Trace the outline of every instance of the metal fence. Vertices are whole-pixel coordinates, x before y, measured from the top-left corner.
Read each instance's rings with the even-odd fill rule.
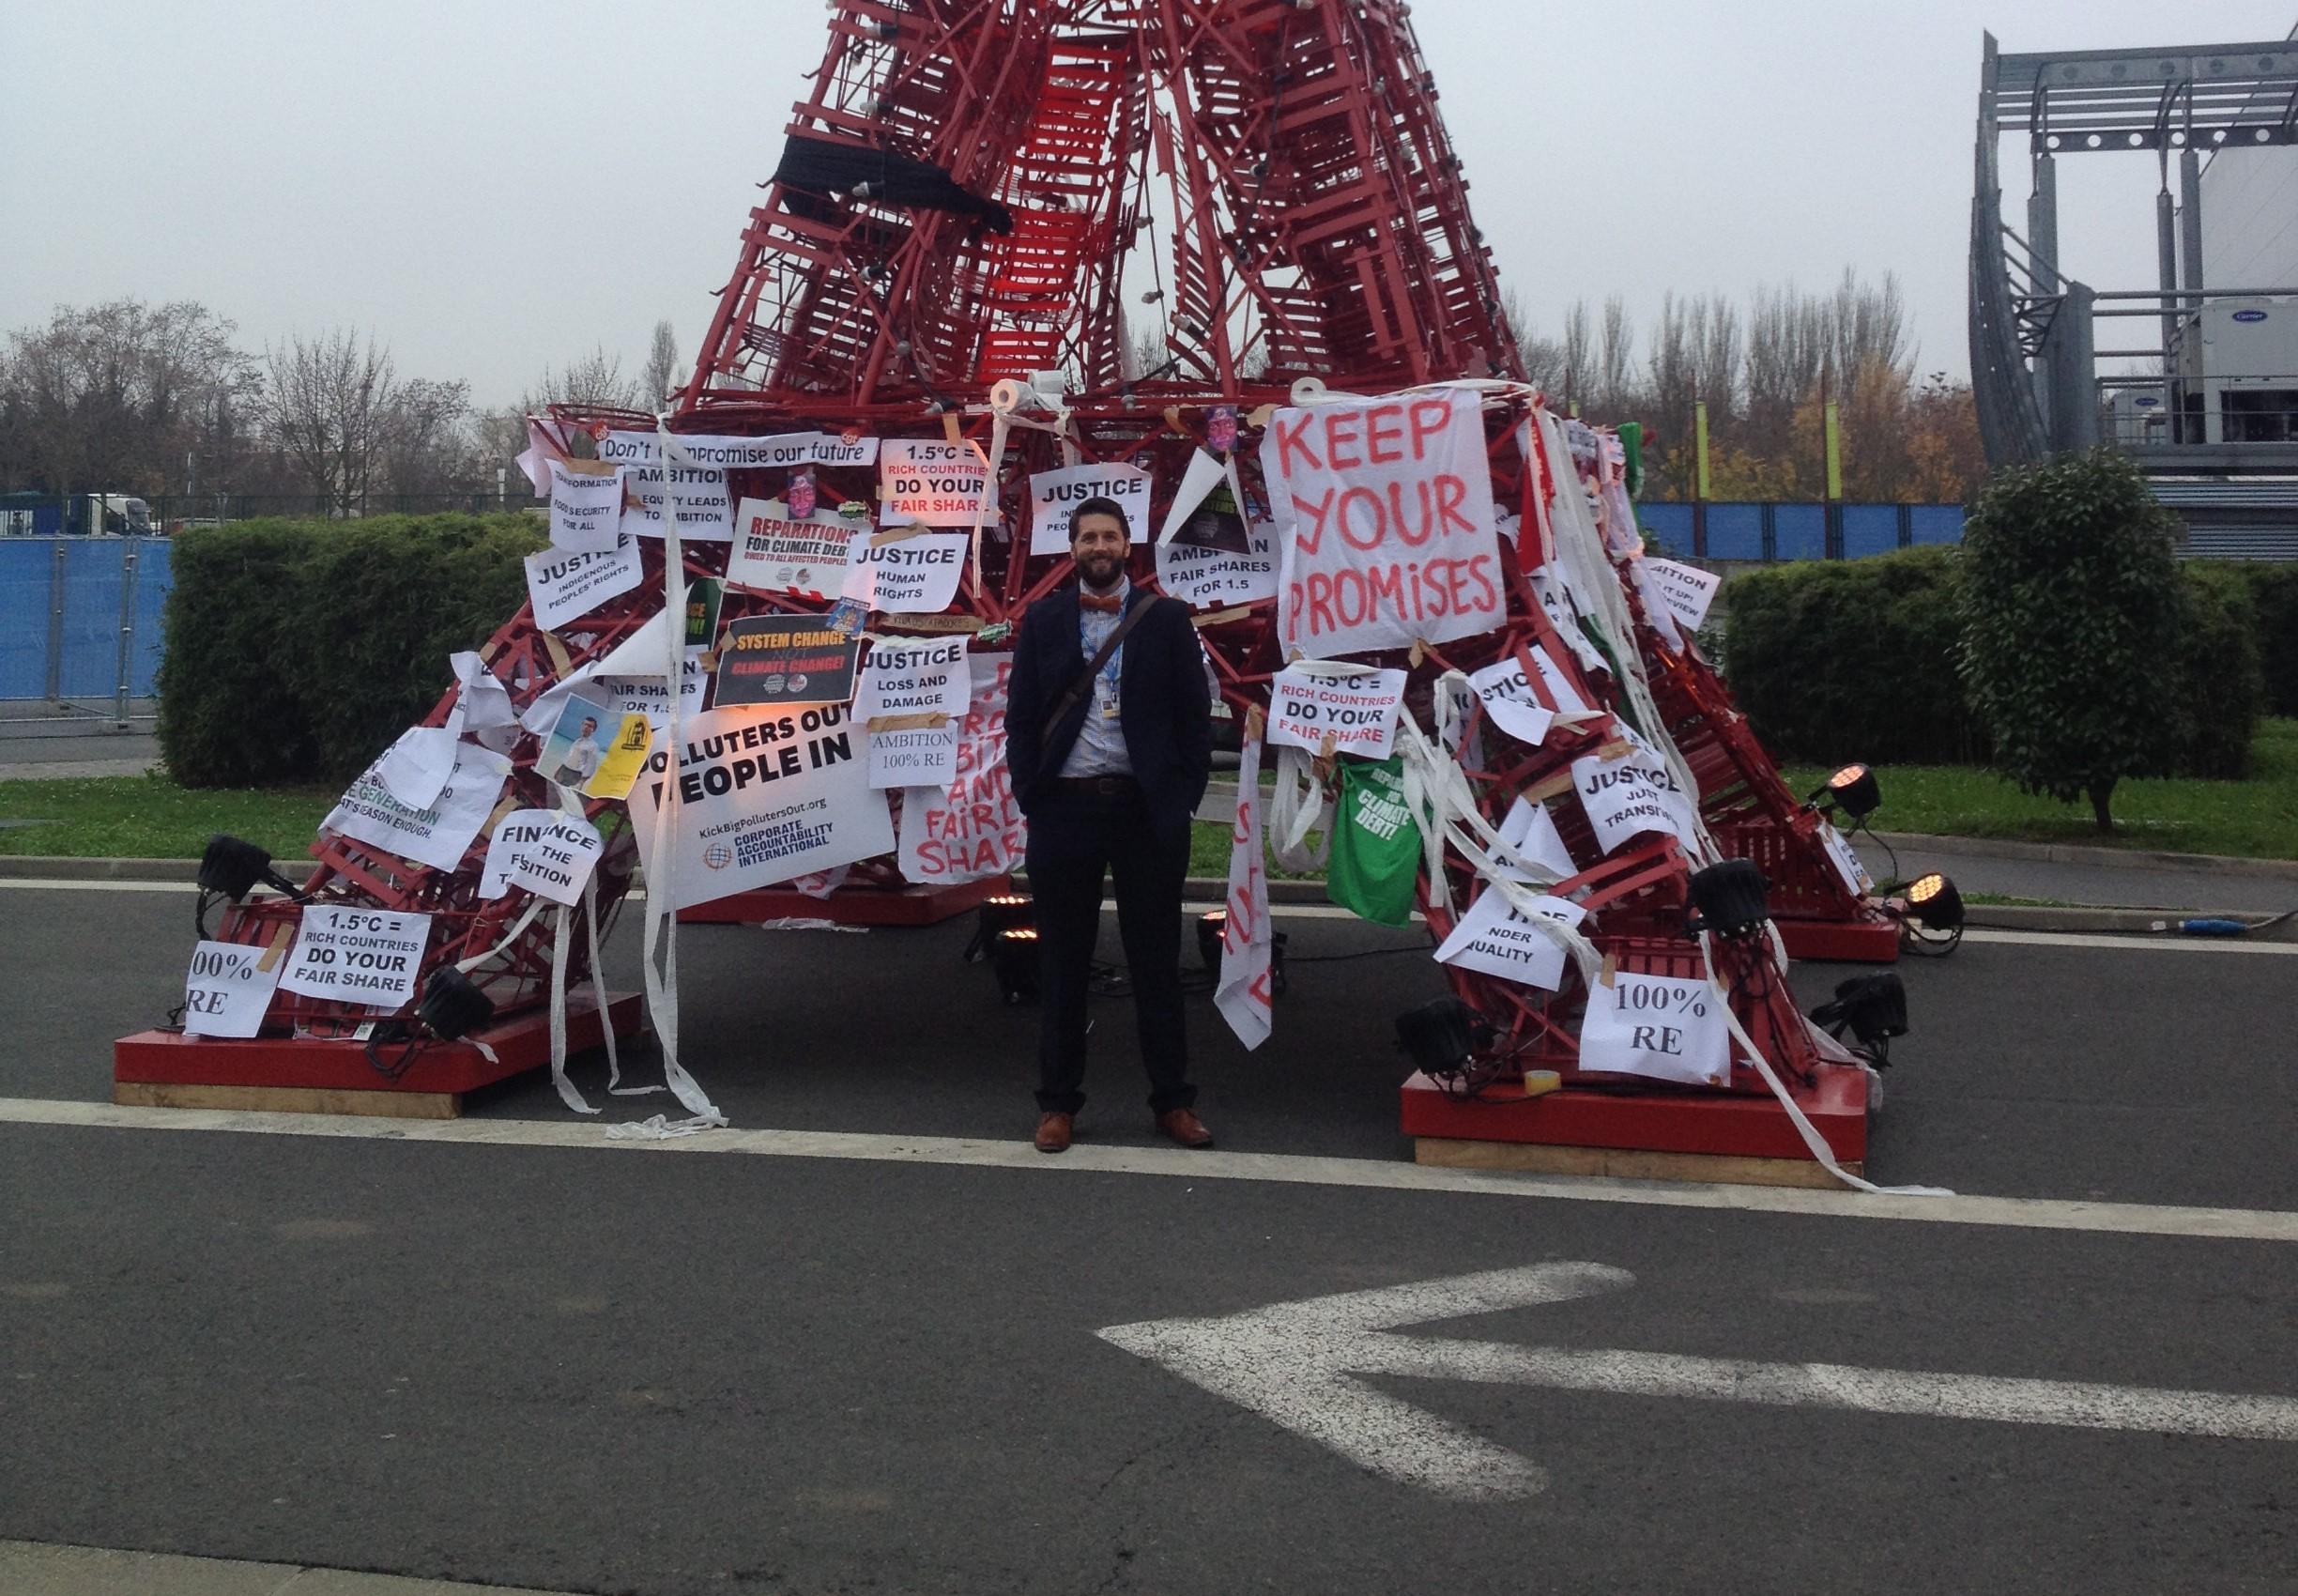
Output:
[[[152,698],[162,651],[161,612],[172,581],[171,546],[162,537],[0,537],[0,705],[28,706],[45,700],[50,713],[38,716],[0,714],[0,725],[78,714],[125,724],[152,717],[131,712],[132,701]]]
[[[1955,544],[1961,540],[1965,513],[1960,505],[1785,502],[1646,502],[1637,505],[1640,523],[1667,554],[1721,561],[1767,562],[1827,559],[1856,559],[1907,547]]]
[[[159,495],[131,499],[120,495],[58,497],[27,493],[0,494],[0,537],[26,536],[52,537],[130,530],[116,506],[141,505],[149,531],[175,532],[189,527],[268,517],[305,519],[354,519],[389,514],[489,514],[537,508],[524,477],[518,475],[502,490],[421,494],[378,493],[356,498],[348,511],[322,496],[306,493]]]

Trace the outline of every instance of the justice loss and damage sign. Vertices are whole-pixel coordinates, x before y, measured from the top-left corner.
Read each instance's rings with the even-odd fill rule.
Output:
[[[593,610],[605,602],[638,586],[643,573],[636,540],[626,531],[618,533],[612,548],[602,552],[573,552],[554,547],[525,557],[524,564],[535,624],[545,631],[556,631]]]
[[[1687,850],[1695,846],[1698,831],[1695,797],[1687,793],[1663,758],[1622,727],[1620,741],[1608,755],[1602,752],[1574,760],[1571,769],[1575,790],[1601,850],[1608,855],[1642,834],[1659,833],[1675,836]]]
[[[181,1026],[187,1035],[248,1039],[257,1036],[283,971],[284,946],[250,945],[212,941],[197,942],[188,971]]]
[[[957,883],[1002,874],[1020,867],[1026,852],[1026,821],[1014,795],[1005,758],[1005,717],[1012,664],[1011,653],[974,653],[968,657],[973,691],[959,736],[955,776],[947,790],[932,787],[906,790],[902,814],[900,868],[905,877],[917,883]]]
[[[1729,1039],[1718,995],[1706,982],[1615,973],[1589,993],[1580,1036],[1580,1069],[1634,1074],[1686,1083],[1719,1086],[1725,1083],[1729,1070]]]
[[[912,523],[932,527],[974,527],[978,518],[986,525],[997,520],[987,459],[971,444],[921,439],[885,439],[878,454],[881,520],[890,526]]]
[[[1490,631],[1505,621],[1506,609],[1479,404],[1475,395],[1456,393],[1279,409],[1264,435],[1260,452],[1280,534],[1279,637],[1283,650],[1325,656],[1448,641]]]
[[[946,787],[956,778],[958,748],[969,699],[971,681],[964,637],[955,637],[905,646],[881,640],[874,642],[857,689],[854,713],[868,731],[869,782],[873,788]]]
[[[780,500],[743,499],[725,580],[728,585],[754,591],[828,599],[837,596],[845,580],[847,553],[857,523],[829,512],[818,511],[804,518],[793,518]]]
[[[1139,544],[1148,541],[1152,478],[1148,471],[1124,464],[1088,464],[1032,474],[1029,480],[1031,496],[1031,555],[1066,555],[1070,546],[1069,518],[1076,506],[1095,498],[1105,498],[1118,504],[1125,514],[1131,543]]]
[[[853,532],[846,556],[846,573],[840,593],[880,612],[931,613],[944,609],[954,599],[970,541],[968,533],[903,528],[873,532],[866,529]]]
[[[396,799],[379,777],[380,760],[354,782],[321,823],[321,827],[420,865],[445,870],[454,869],[490,815],[512,766],[509,758],[471,744],[458,744],[452,768],[437,797],[426,807],[413,808]]]
[[[305,996],[360,1004],[387,1011],[400,1007],[412,997],[431,926],[432,915],[313,904],[303,908],[297,939],[279,985],[282,990]]]
[[[714,709],[686,723],[679,755],[669,895],[679,909],[889,852],[896,845],[886,799],[869,789],[856,729],[839,705],[773,714],[748,709]],[[644,858],[651,860],[668,773],[669,749],[657,747],[630,798],[630,812]]]
[[[1438,961],[1551,991],[1561,987],[1565,965],[1565,946],[1533,922],[1536,918],[1575,930],[1586,917],[1585,908],[1565,898],[1542,896],[1534,900],[1531,915],[1519,911],[1498,885],[1486,885],[1433,955]]]
[[[1266,728],[1271,745],[1294,745],[1316,752],[1348,753],[1377,760],[1386,759],[1392,750],[1401,698],[1408,673],[1401,669],[1319,668],[1319,662],[1297,662],[1274,677]]]
[[[785,616],[760,616],[735,622],[727,626],[719,652],[714,707],[796,704],[843,704],[852,698],[860,640],[815,621]]]
[[[498,899],[514,886],[561,905],[577,902],[605,849],[598,830],[579,815],[559,810],[528,809],[507,815],[493,833],[477,893],[482,899]]]

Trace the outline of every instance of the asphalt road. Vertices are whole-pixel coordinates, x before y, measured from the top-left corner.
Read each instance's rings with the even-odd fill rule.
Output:
[[[2214,1238],[2153,1206],[2102,1207],[2035,1229],[2014,1202],[1981,1222],[1905,1222],[1846,1198],[1820,1214],[1741,1208],[1725,1193],[1675,1206],[1349,1183],[1399,1161],[1388,1016],[1438,988],[1423,956],[1300,963],[1264,1055],[1236,1051],[1203,999],[1191,1013],[1208,1115],[1227,1149],[1356,1159],[1319,1186],[1256,1181],[1152,1150],[1123,1003],[1104,1005],[1087,1144],[1140,1146],[1146,1174],[1099,1174],[1061,1159],[915,1164],[726,1155],[729,1139],[633,1150],[597,1138],[559,1146],[0,1124],[0,1535],[590,1591],[1277,1591],[2298,1590],[2298,1444],[1378,1373],[1356,1382],[1450,1427],[1545,1471],[1544,1489],[1487,1502],[1399,1482],[1098,1336],[1107,1328],[1570,1259],[1632,1276],[1599,1295],[1429,1324],[1414,1337],[2290,1397],[2298,1285],[2285,1217],[2298,1207],[2286,1010],[2298,961],[2282,955],[1969,943],[1952,961],[1907,966],[1915,1032],[1899,1044],[1871,1170],[1985,1195],[2254,1209],[2262,1229]],[[738,1126],[1016,1139],[1027,1132],[1030,1012],[1004,1009],[952,928],[869,936],[690,928],[683,945],[689,1063]],[[178,992],[190,895],[0,889],[0,1098],[104,1098],[111,1037],[158,1020]],[[1409,944],[1406,936],[1329,920],[1292,920],[1294,951],[1310,958]],[[477,1104],[483,1122],[572,1122],[547,1085],[515,1082]],[[1846,971],[1800,970],[1809,1000]],[[1264,1371],[1281,1406],[1291,1375],[1282,1356]]]

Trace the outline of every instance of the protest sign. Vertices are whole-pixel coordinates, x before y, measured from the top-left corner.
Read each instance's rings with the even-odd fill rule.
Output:
[[[1264,436],[1261,458],[1280,532],[1279,639],[1282,649],[1324,656],[1449,640],[1491,631],[1506,614],[1479,403],[1474,394],[1455,392],[1279,409]]]
[[[952,718],[940,725],[922,724],[939,717],[911,715],[891,717],[867,730],[868,783],[872,789],[946,788],[957,778],[961,722]]]
[[[750,591],[827,599],[837,595],[844,579],[846,554],[857,523],[821,510],[802,520],[791,517],[781,500],[744,499],[741,504],[726,577],[729,585]]]
[[[500,899],[514,886],[557,903],[570,905],[579,900],[584,888],[604,852],[604,842],[595,827],[580,814],[561,810],[524,809],[507,815],[493,832],[477,893],[482,899]]]
[[[596,799],[617,800],[625,799],[643,766],[651,745],[651,728],[648,714],[640,711],[624,713],[595,774],[579,789],[583,795]]]
[[[1066,555],[1070,546],[1069,516],[1077,505],[1093,498],[1107,498],[1124,510],[1131,543],[1140,544],[1148,541],[1152,478],[1146,470],[1125,464],[1087,464],[1031,474],[1031,555]]]
[[[1544,803],[1535,803],[1518,795],[1496,833],[1507,852],[1497,860],[1503,871],[1514,879],[1529,882],[1566,879],[1577,874],[1576,867]]]
[[[901,827],[900,870],[907,880],[922,884],[950,884],[1003,874],[1021,865],[1026,849],[1026,822],[1014,797],[1005,758],[1005,718],[1012,657],[1010,653],[973,653],[968,657],[972,695],[959,734],[955,776],[946,791],[935,787],[914,788],[905,791]]]
[[[533,767],[536,773],[562,787],[579,789],[598,772],[619,719],[604,703],[588,692],[568,696],[549,735],[544,740]]]
[[[622,473],[617,468],[595,472],[553,460],[548,467],[551,481],[549,539],[554,547],[572,552],[607,552],[615,548],[620,525],[625,489]]]
[[[283,971],[284,944],[251,945],[204,940],[197,943],[189,967],[181,1025],[187,1035],[237,1038],[256,1037]]]
[[[881,520],[888,526],[914,523],[927,526],[973,528],[978,519],[989,524],[998,517],[987,461],[974,445],[926,439],[885,439],[881,446],[878,460]]]
[[[1196,451],[1170,503],[1157,538],[1159,545],[1174,545],[1242,554],[1249,549],[1249,534],[1243,518],[1241,491],[1233,462],[1218,458],[1201,449]]]
[[[1694,1084],[1724,1086],[1729,1078],[1728,1037],[1719,997],[1706,982],[1614,972],[1589,993],[1580,1034],[1579,1067],[1582,1070],[1628,1073]]]
[[[686,587],[686,619],[683,642],[686,647],[706,649],[713,645],[716,639],[723,603],[725,584],[720,579],[712,577],[690,577]]]
[[[1574,789],[1601,850],[1608,855],[1638,836],[1655,832],[1673,836],[1689,850],[1697,845],[1696,806],[1662,758],[1623,727],[1618,744],[1574,760],[1571,767]]]
[[[1255,1049],[1267,1039],[1273,1028],[1272,947],[1273,933],[1263,836],[1263,798],[1259,777],[1263,741],[1249,726],[1243,743],[1238,772],[1218,982],[1214,1003],[1245,1048]]]
[[[1831,864],[1847,891],[1857,898],[1872,891],[1874,883],[1872,877],[1846,838],[1831,822],[1823,817],[1819,821],[1819,833]]]
[[[1573,930],[1586,917],[1586,910],[1566,898],[1541,896],[1535,902],[1530,916],[1519,911],[1500,887],[1487,884],[1433,954],[1438,961],[1551,991],[1561,987],[1565,964],[1565,946],[1532,922],[1537,917]]]
[[[1666,609],[1687,633],[1696,632],[1704,621],[1723,580],[1721,575],[1673,561],[1645,557],[1638,561]]]
[[[844,704],[852,698],[860,642],[811,617],[758,616],[728,623],[719,653],[713,706],[720,709],[749,705]]]
[[[679,465],[646,464],[628,467],[624,474],[636,503],[625,511],[623,529],[640,536],[661,538],[674,525],[682,543],[727,543],[733,536],[733,517],[727,473],[724,469]]]
[[[673,443],[678,464],[720,470],[786,468],[810,465],[867,466],[877,458],[879,439],[855,433],[835,434],[809,432],[753,437],[712,435],[676,435]],[[609,431],[598,444],[599,458],[605,463],[629,466],[660,464],[659,438],[654,431]]]
[[[460,728],[497,751],[509,752],[519,737],[518,717],[508,691],[474,650],[452,653],[449,661],[458,685],[458,696],[448,724],[453,727],[460,716]]]
[[[1175,542],[1158,544],[1156,554],[1158,586],[1169,595],[1199,607],[1210,607],[1274,597],[1278,590],[1277,559],[1277,529],[1274,523],[1261,522],[1249,529],[1247,549],[1243,552]]]
[[[1301,661],[1287,667],[1273,679],[1267,739],[1272,744],[1298,746],[1317,752],[1349,753],[1374,760],[1386,759],[1392,748],[1400,702],[1407,673],[1401,669],[1360,670],[1325,662]]]
[[[1544,565],[1529,573],[1530,583],[1552,624],[1586,670],[1610,673],[1612,666],[1587,635],[1581,619],[1586,612],[1572,585],[1556,566]]]
[[[304,996],[360,1004],[386,1011],[396,1009],[411,999],[430,930],[432,915],[360,908],[309,904],[303,907],[297,937],[279,988]]]
[[[964,637],[911,641],[874,639],[854,697],[854,717],[866,724],[881,717],[935,714],[955,718],[965,715],[972,690]]]
[[[432,804],[419,808],[400,803],[381,782],[376,766],[372,766],[354,782],[321,823],[323,828],[421,865],[442,870],[455,868],[492,810],[512,763],[506,757],[472,744],[459,745],[449,778]]]
[[[715,708],[686,722],[678,754],[677,796],[669,882],[649,882],[649,892],[666,891],[677,909],[889,852],[895,840],[885,798],[868,788],[857,733],[842,705],[775,711]],[[645,858],[651,860],[672,750],[659,745],[649,756],[646,774],[632,790],[628,808]]]
[[[625,531],[619,534],[612,549],[603,552],[570,552],[553,547],[526,557],[524,562],[535,625],[552,632],[639,585],[643,573],[636,540]]]
[[[873,532],[866,528],[851,534],[841,594],[877,611],[930,613],[945,608],[955,596],[971,537],[964,531],[924,531],[909,527]]]
[[[651,729],[666,725],[669,697],[667,680],[660,676],[622,673],[638,663],[640,655],[619,648],[605,659],[581,668],[537,697],[521,717],[520,726],[536,736],[547,735],[556,726],[568,697],[578,689],[605,707],[609,718],[603,724],[618,726],[628,714],[643,713]],[[705,679],[700,663],[705,651],[697,647],[682,651],[681,714],[687,717],[701,712]]]
[[[1487,716],[1500,729],[1534,747],[1544,741],[1558,714],[1584,715],[1593,713],[1570,678],[1554,664],[1543,647],[1531,643],[1523,651],[1534,668],[1530,678],[1513,652],[1468,677],[1468,681]]]

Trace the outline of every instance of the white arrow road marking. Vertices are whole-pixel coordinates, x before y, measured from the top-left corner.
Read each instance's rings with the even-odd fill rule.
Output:
[[[1629,1271],[1592,1263],[1554,1263],[1290,1302],[1217,1318],[1162,1320],[1104,1328],[1099,1337],[1340,1454],[1383,1478],[1463,1500],[1499,1500],[1533,1496],[1547,1484],[1544,1471],[1521,1456],[1363,1383],[1364,1375],[1407,1376],[1917,1416],[2279,1441],[2298,1441],[2298,1400],[2273,1396],[2154,1389],[2101,1384],[1463,1341],[1390,1334],[1401,1327],[1590,1296],[1633,1283]]]

